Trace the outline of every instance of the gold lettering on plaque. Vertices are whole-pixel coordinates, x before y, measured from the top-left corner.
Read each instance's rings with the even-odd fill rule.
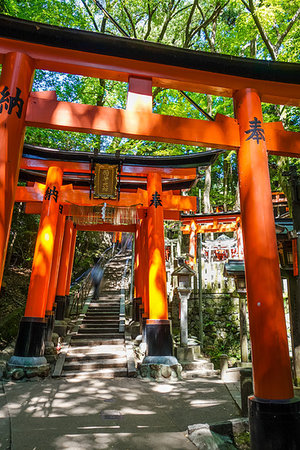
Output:
[[[117,196],[117,184],[118,166],[116,165],[100,164],[96,164],[95,170],[94,191],[94,198],[108,198],[115,199]]]

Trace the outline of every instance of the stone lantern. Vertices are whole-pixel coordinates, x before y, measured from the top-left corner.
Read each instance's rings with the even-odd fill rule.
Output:
[[[246,290],[245,271],[245,267],[244,260],[240,260],[230,259],[225,264],[224,271],[224,275],[226,276],[233,277],[235,282],[237,294],[238,293],[242,295],[246,295]]]
[[[192,291],[192,277],[195,276],[195,273],[186,263],[178,261],[180,265],[176,268],[172,274],[172,276],[177,278],[178,285],[177,290],[179,295],[180,301],[180,345],[186,347],[188,344],[188,300]]]

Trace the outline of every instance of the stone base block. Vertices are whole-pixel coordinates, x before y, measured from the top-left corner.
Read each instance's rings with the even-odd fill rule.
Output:
[[[240,380],[240,374],[241,368],[239,367],[234,367],[228,369],[222,373],[221,372],[221,377],[222,381],[227,382],[239,382]]]
[[[40,357],[26,357],[12,356],[6,365],[5,376],[12,379],[17,380],[24,378],[45,377],[49,375],[50,371],[50,366],[44,356]]]
[[[140,323],[138,322],[134,322],[129,325],[129,330],[131,337],[131,339],[135,339],[136,337],[140,335]]]
[[[54,330],[53,328],[54,333],[56,333],[61,337],[65,337],[67,334],[67,330],[68,324],[64,321],[56,320],[54,324]]]
[[[182,367],[174,356],[146,356],[143,361],[139,368],[140,375],[144,378],[159,380],[168,380],[181,379]]]
[[[246,443],[248,436],[249,425],[247,419],[231,419],[231,420],[214,424],[196,424],[188,426],[188,437],[198,449],[216,450],[223,449],[237,449],[236,444],[239,440],[239,438],[244,437],[243,442]],[[248,446],[244,448],[248,448]]]
[[[200,346],[186,346],[184,347],[176,347],[175,350],[175,354],[179,362],[180,361],[193,361],[198,358],[200,357],[201,353]]]
[[[238,366],[236,367],[247,368],[252,368],[252,363],[250,362],[245,362],[237,361],[236,365]]]

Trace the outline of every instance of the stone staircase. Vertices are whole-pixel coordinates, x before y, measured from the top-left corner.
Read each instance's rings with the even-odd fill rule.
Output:
[[[200,357],[192,361],[179,361],[182,366],[182,374],[183,378],[187,379],[200,377],[204,377],[213,378],[219,376],[219,371],[215,370],[212,362],[208,358]]]
[[[182,366],[182,378],[187,379],[200,377],[213,378],[219,376],[219,371],[214,369],[214,366],[210,359],[205,357],[201,354],[200,345],[190,345],[187,347],[176,347],[175,352],[178,360]]]
[[[103,378],[128,377],[127,360],[127,356],[125,344],[125,338],[123,328],[120,324],[121,281],[124,270],[124,266],[126,259],[126,255],[117,255],[114,259],[109,262],[105,267],[103,279],[101,284],[100,297],[96,300],[89,298],[90,302],[86,312],[82,317],[77,329],[72,335],[69,347],[66,354],[61,376],[72,377],[77,376],[93,378]]]

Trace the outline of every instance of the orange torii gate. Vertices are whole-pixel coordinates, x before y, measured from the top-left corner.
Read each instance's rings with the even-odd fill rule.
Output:
[[[299,427],[299,401],[294,398],[283,306],[280,275],[267,158],[268,154],[300,157],[299,133],[285,131],[281,123],[263,123],[261,102],[300,106],[300,65],[275,62],[251,60],[186,50],[145,42],[77,30],[71,30],[0,16],[0,61],[2,65],[0,93],[1,190],[0,213],[0,251],[2,255],[2,274],[19,171],[25,126],[32,126],[160,141],[234,150],[238,151],[238,163],[248,302],[253,363],[254,395],[250,402],[250,426],[253,448],[262,449],[274,442],[278,448],[295,448],[300,446]],[[57,101],[54,93],[30,93],[35,68],[128,82],[128,98],[126,110]],[[235,119],[218,115],[213,122],[160,115],[152,112],[152,86],[193,91],[234,98]],[[164,285],[163,277],[158,269],[161,263],[162,209],[151,204],[151,200],[157,204],[157,194],[162,195],[160,175],[154,172],[146,174],[149,198],[147,231],[154,233],[149,246],[149,283],[143,283],[147,287],[154,286],[155,308],[149,305],[149,312],[155,316],[148,327],[167,326],[166,311],[163,295]],[[57,225],[55,198],[51,196],[54,186],[60,186],[64,168],[58,163],[48,172],[44,197],[41,218],[42,228],[38,254],[46,258],[53,251],[54,231]],[[41,259],[40,263],[47,269],[47,262]],[[45,288],[40,293],[44,303]],[[44,306],[38,312],[42,318]],[[48,276],[42,281],[47,285]],[[33,268],[38,271],[39,264]],[[35,291],[33,284],[29,289]]]
[[[165,283],[164,260],[148,262],[148,256],[160,249],[160,254],[164,254],[163,219],[180,220],[180,211],[196,211],[196,197],[180,196],[180,188],[188,188],[198,179],[197,169],[204,168],[213,163],[220,151],[207,152],[196,155],[160,158],[105,155],[95,155],[79,152],[62,152],[29,146],[24,146],[19,179],[27,182],[28,186],[17,186],[15,201],[26,203],[25,213],[40,213],[42,227],[44,206],[54,196],[59,204],[57,224],[54,245],[48,297],[44,295],[43,299],[36,295],[31,295],[27,303],[31,305],[30,316],[25,316],[21,324],[20,338],[17,342],[17,350],[20,356],[25,352],[26,342],[34,339],[37,344],[36,332],[30,331],[27,340],[25,329],[42,328],[44,315],[51,329],[53,321],[53,306],[55,300],[56,308],[56,319],[62,320],[69,291],[76,232],[82,230],[98,230],[119,232],[127,231],[136,233],[143,222],[144,238],[143,251],[135,254],[136,268],[136,292],[143,297],[144,318],[147,320],[146,327],[154,331],[155,338],[148,337],[149,354],[172,354],[171,338],[167,339],[168,347],[163,351],[166,336],[170,335],[170,325],[167,315],[167,304],[166,289],[162,286],[162,297],[159,305],[154,281],[151,288],[144,289],[145,282],[144,278],[145,267],[153,270],[156,264],[159,268],[154,279],[162,279],[161,283]],[[117,198],[99,198],[90,192],[92,164],[100,162],[119,162],[118,189]],[[64,183],[60,188],[48,184],[48,173],[53,170],[58,173],[65,172]],[[47,288],[48,280],[41,276],[39,280],[33,279],[32,283],[39,292]],[[160,210],[161,216],[157,224],[151,230],[151,206],[154,206],[153,219],[157,221],[157,214]],[[151,179],[157,179],[156,188],[151,192]],[[154,242],[155,232],[160,229],[159,242]],[[42,354],[43,339],[40,335],[40,350]],[[33,262],[40,260],[40,250]],[[47,263],[51,265],[51,251]],[[164,339],[160,338],[159,329],[164,335]],[[137,249],[141,247],[137,236]],[[110,167],[102,163],[101,168]],[[39,265],[41,272],[44,268]],[[128,210],[135,213],[128,214]],[[43,233],[41,228],[39,236]],[[49,330],[48,341],[51,334]],[[35,313],[34,304],[37,309]]]
[[[196,262],[197,248],[197,234],[200,233],[202,234],[211,232],[212,233],[216,233],[237,232],[238,249],[240,246],[239,257],[241,257],[242,250],[241,248],[242,240],[242,233],[240,213],[238,212],[234,212],[222,213],[218,212],[209,214],[181,215],[182,224],[181,231],[185,234],[189,234],[190,238],[189,247],[190,262],[193,266]]]

